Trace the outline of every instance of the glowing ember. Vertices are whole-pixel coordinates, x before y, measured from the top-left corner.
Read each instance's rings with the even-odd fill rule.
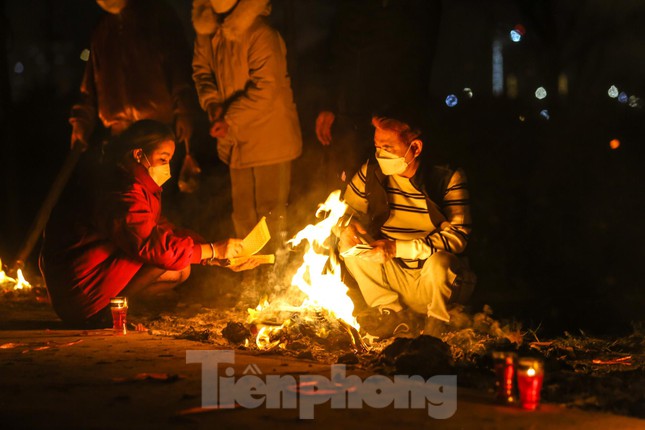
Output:
[[[0,289],[5,290],[11,289],[15,290],[31,289],[31,284],[25,279],[21,269],[17,269],[17,279],[10,277],[4,272],[2,264],[2,260],[0,258]],[[14,286],[11,288],[10,285]]]
[[[260,323],[261,327],[256,338],[256,343],[260,350],[286,346],[281,342],[281,332],[285,331],[294,322],[292,315],[298,314],[297,321],[308,322],[318,326],[317,336],[325,338],[328,334],[323,326],[315,323],[321,318],[340,320],[358,330],[359,326],[353,314],[354,306],[347,294],[348,288],[341,280],[340,265],[333,257],[333,251],[331,243],[332,231],[346,211],[347,206],[340,198],[340,190],[331,193],[324,204],[321,204],[316,214],[321,220],[314,225],[308,225],[287,243],[295,247],[305,241],[307,242],[302,264],[297,270],[291,281],[291,286],[297,288],[299,305],[293,305],[293,287],[289,297],[281,297],[270,302],[265,301],[253,309],[249,309],[249,322]]]

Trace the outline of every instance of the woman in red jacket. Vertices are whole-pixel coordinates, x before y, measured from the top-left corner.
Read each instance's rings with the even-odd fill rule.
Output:
[[[217,265],[219,260],[237,256],[241,247],[241,239],[231,239],[214,243],[205,241],[194,233],[177,228],[161,216],[161,186],[170,176],[169,164],[175,150],[175,136],[168,126],[154,120],[143,120],[135,123],[117,138],[109,147],[115,155],[117,168],[98,182],[102,191],[84,201],[81,193],[71,196],[66,204],[60,204],[53,213],[47,226],[40,258],[40,266],[54,310],[63,321],[76,325],[101,325],[109,311],[110,298],[120,295],[142,301],[168,292],[188,278],[191,264],[203,263]],[[255,267],[255,263],[249,262],[231,269],[243,270]]]

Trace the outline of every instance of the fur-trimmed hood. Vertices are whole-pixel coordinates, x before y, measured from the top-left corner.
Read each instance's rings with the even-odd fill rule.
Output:
[[[271,7],[270,0],[240,0],[236,7],[223,22],[219,22],[209,0],[193,0],[192,19],[193,25],[198,35],[205,35],[214,34],[221,28],[225,38],[231,40],[238,39],[253,23],[258,16],[268,16],[271,11]]]

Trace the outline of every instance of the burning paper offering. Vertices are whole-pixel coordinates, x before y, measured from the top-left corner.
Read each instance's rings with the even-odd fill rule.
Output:
[[[290,287],[281,295],[261,303],[254,309],[248,309],[249,315],[247,322],[257,330],[256,344],[259,349],[267,350],[276,348],[287,349],[297,347],[299,340],[306,336],[328,349],[338,345],[352,345],[356,349],[363,349],[364,345],[358,331],[360,327],[353,314],[354,304],[347,294],[348,288],[342,281],[339,262],[335,257],[332,237],[333,231],[348,207],[340,198],[340,190],[331,193],[325,202],[320,205],[316,213],[317,223],[308,225],[287,242],[294,248],[302,245],[304,251],[302,264],[298,268],[292,278]]]

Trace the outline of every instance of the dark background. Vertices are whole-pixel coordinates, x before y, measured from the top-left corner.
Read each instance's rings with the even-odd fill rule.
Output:
[[[643,320],[645,260],[643,218],[643,141],[645,124],[640,96],[645,97],[645,2],[637,0],[508,1],[444,0],[434,68],[428,78],[431,124],[426,145],[456,161],[468,174],[473,203],[474,235],[468,251],[480,281],[471,304],[474,311],[489,303],[498,316],[521,320],[525,326],[549,332],[582,329],[602,335],[629,332],[631,323]],[[0,177],[0,257],[8,264],[24,241],[31,223],[67,153],[71,128],[67,121],[70,108],[77,95],[84,64],[79,55],[88,46],[91,31],[102,10],[91,0],[6,0],[1,3],[0,90]],[[323,0],[275,0],[272,18],[287,43],[293,86],[304,135],[304,156],[295,165],[292,198],[292,229],[299,230],[331,189],[320,181],[327,153],[316,141],[313,130],[323,58],[328,46],[334,2]],[[225,236],[231,230],[227,202],[226,169],[215,159],[214,142],[206,139],[196,148],[208,191],[184,206],[209,217],[207,231]],[[504,92],[493,95],[493,41],[501,43],[504,69]],[[170,0],[182,19],[189,44],[194,36],[190,21],[190,1]],[[519,23],[527,30],[521,42],[513,44],[508,33]],[[632,99],[624,104],[607,95],[612,84]],[[204,215],[184,216],[183,223],[203,230]],[[517,79],[517,95],[510,94],[507,83],[511,74]],[[450,108],[444,101],[449,94],[457,95],[460,103]],[[547,98],[538,101],[534,93],[540,85],[547,90]],[[619,138],[621,147],[612,151],[608,142]],[[27,263],[35,273],[36,250]],[[561,76],[567,76],[567,89],[560,88]],[[467,98],[464,88],[471,88],[474,97]]]

